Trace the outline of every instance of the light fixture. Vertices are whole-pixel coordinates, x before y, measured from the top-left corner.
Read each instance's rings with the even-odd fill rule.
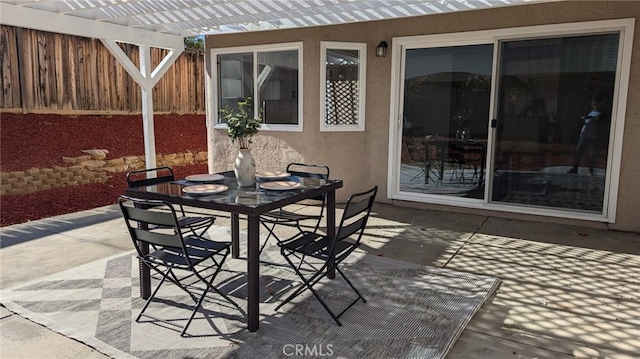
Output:
[[[388,45],[386,41],[381,41],[376,48],[376,57],[385,57]]]

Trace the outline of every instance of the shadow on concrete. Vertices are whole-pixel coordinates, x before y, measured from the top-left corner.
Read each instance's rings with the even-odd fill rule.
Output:
[[[120,218],[122,215],[117,205],[110,205],[89,210],[62,215],[5,227],[0,229],[0,248],[5,248],[17,244],[23,243],[41,238],[53,234],[57,234],[77,229],[85,228],[105,222]]]

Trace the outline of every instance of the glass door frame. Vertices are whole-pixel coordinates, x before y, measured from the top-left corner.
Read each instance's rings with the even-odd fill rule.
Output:
[[[392,61],[390,109],[387,195],[389,199],[490,210],[615,223],[621,157],[631,58],[634,24],[634,19],[610,20],[546,25],[434,35],[398,37],[392,39]],[[589,34],[611,33],[618,32],[620,36],[613,101],[611,111],[612,122],[610,132],[603,211],[599,213],[588,213],[576,211],[508,205],[490,202],[494,167],[492,159],[495,145],[495,128],[490,128],[490,122],[497,117],[497,85],[500,44],[503,41]],[[481,44],[493,44],[493,63],[488,128],[487,163],[485,164],[486,180],[484,199],[463,198],[400,191],[400,161],[401,154],[403,106],[402,102],[403,96],[406,50],[419,48],[464,46]]]

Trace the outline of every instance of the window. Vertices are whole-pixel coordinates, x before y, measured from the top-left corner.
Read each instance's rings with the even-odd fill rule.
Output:
[[[238,108],[238,102],[250,98],[253,104],[252,114],[259,114],[263,121],[262,129],[298,131],[302,131],[302,79],[299,75],[302,71],[302,43],[280,44],[251,47],[216,49],[212,49],[212,58],[216,60],[214,79],[216,83],[215,110],[219,113],[220,109],[225,107]],[[223,124],[223,119],[219,116],[219,124]]]
[[[365,103],[366,43],[355,43],[321,42],[321,115],[320,131],[364,131],[365,126],[364,117]]]

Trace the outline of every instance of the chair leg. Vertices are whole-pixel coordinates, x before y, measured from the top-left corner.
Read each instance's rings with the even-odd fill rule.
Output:
[[[312,287],[309,287],[309,289],[316,298],[330,315],[338,325],[338,326],[342,326],[342,324],[339,319],[339,318],[340,317],[333,313],[333,312],[326,303]],[[350,308],[353,304],[349,306]]]
[[[216,267],[216,271],[213,273],[209,282],[206,281],[205,278],[196,273],[196,276],[202,280],[203,282],[208,284],[209,289],[213,290],[217,294],[224,298],[228,302],[238,309],[242,314],[246,316],[246,312],[245,314],[244,311],[237,303],[224,293],[214,286],[212,285],[213,281],[217,276],[220,271],[222,270],[222,266],[226,259],[229,254],[229,248],[224,253],[220,253],[222,257],[219,263],[212,257],[211,260],[215,262]]]
[[[260,255],[263,251],[272,235],[276,238],[277,241],[279,241],[279,239],[275,233],[273,232],[277,224],[275,223],[272,224],[271,229],[266,223],[262,222],[259,222],[267,229],[268,233],[268,234],[261,247],[259,251],[259,253]]]
[[[261,247],[258,254],[261,254],[266,246],[268,242],[271,237],[275,238],[279,244],[282,240],[274,233],[275,227],[279,224],[276,222],[272,222],[272,226],[270,228],[266,223],[262,222],[260,223],[268,230],[268,234]],[[295,226],[298,229],[299,233],[304,233],[304,229],[301,228],[300,221],[295,221]],[[320,223],[320,218],[316,223],[313,232],[316,232],[319,227]],[[293,226],[294,225],[281,223],[280,225],[291,227],[295,227]]]
[[[219,263],[212,256],[211,260],[215,263],[216,268],[215,272],[211,275],[209,280],[207,281],[205,277],[201,276],[198,272],[193,272],[202,282],[206,284],[206,288],[203,289],[203,292],[200,297],[197,301],[189,319],[183,328],[180,335],[184,337],[188,328],[196,314],[198,309],[202,308],[202,304],[206,296],[211,290],[222,297],[228,302],[234,306],[245,316],[247,316],[242,309],[238,304],[217,288],[213,286],[213,282],[221,270],[224,262],[229,253],[228,248]]]
[[[288,226],[288,227],[292,227],[294,226],[285,222],[279,223],[276,221],[272,222],[271,223],[271,227],[269,227],[266,223],[262,222],[261,223],[265,228],[268,232],[267,238],[265,240],[260,250],[260,254],[262,251],[271,237],[275,238],[278,243],[282,241],[277,235],[274,231],[277,225]],[[296,226],[300,229],[299,226],[299,222],[296,222]]]
[[[311,292],[340,327],[342,324],[337,316],[333,312],[326,303],[312,286],[317,282],[319,278],[312,282],[307,280],[297,269],[296,272],[303,281],[303,283],[288,297],[275,308],[276,311],[306,290],[310,290]],[[321,279],[324,275],[320,277]]]
[[[188,328],[192,321],[195,316],[196,313],[201,306],[203,301],[212,285],[209,283],[207,283],[207,287],[203,290],[203,292],[200,297],[197,301],[195,306],[187,322],[183,328],[180,334],[183,338],[184,337]],[[212,276],[211,281],[212,281],[215,276],[216,275]]]
[[[294,298],[303,292],[304,290],[309,289],[309,284],[313,285],[326,274],[325,268],[328,266],[325,263],[318,271],[315,267],[316,272],[311,278],[307,280],[302,273],[300,269],[304,261],[297,256],[297,253],[291,251],[285,255],[284,250],[280,252],[285,259],[294,270],[298,276],[302,279],[305,284],[300,286],[288,297],[275,308],[277,310]],[[296,258],[300,259],[300,263],[296,264],[288,257],[292,255],[297,257]]]
[[[180,335],[183,337],[186,336],[186,332],[199,309],[202,308],[202,304],[208,293],[212,291],[219,295],[239,310],[242,315],[246,317],[244,310],[233,300],[228,296],[213,285],[215,279],[222,269],[222,265],[225,261],[229,253],[229,249],[219,253],[222,257],[218,261],[213,257],[210,258],[214,264],[204,269],[215,267],[215,272],[208,276],[202,276],[196,269],[192,273],[179,279],[174,272],[172,267],[168,267],[166,271],[161,271],[151,263],[143,262],[150,268],[162,275],[162,278],[146,302],[136,319],[138,323],[143,316],[156,320],[165,322],[167,321],[144,313],[159,290],[166,280],[168,280],[187,293],[194,301],[195,305],[187,322],[182,328]],[[181,283],[185,280],[195,275],[199,280],[206,285],[202,293],[198,298]]]
[[[162,274],[162,278],[160,282],[148,298],[145,304],[135,320],[137,322],[139,322],[140,318],[141,318],[153,299],[160,288],[167,278],[170,272],[172,272],[170,266],[164,274],[155,267],[146,263],[147,262],[142,262],[146,265],[151,269],[153,269],[158,272]]]
[[[365,304],[367,302],[363,295],[360,292],[353,284],[339,267],[340,266],[335,266],[335,267],[338,272],[352,289],[355,291],[359,298],[355,300],[361,299]]]
[[[311,292],[330,315],[339,326],[343,326],[339,318],[339,317],[361,299],[366,304],[366,300],[360,292],[346,276],[342,270],[337,265],[335,267],[341,276],[356,293],[359,296],[353,301],[343,310],[336,315],[315,289],[313,289],[313,286],[326,276],[327,270],[326,272],[327,264],[323,265],[315,274],[308,279],[304,277],[298,266],[291,261],[287,255],[284,255],[285,259],[287,260],[298,276],[302,279],[303,283],[291,294],[275,308],[276,311],[296,297],[303,293],[307,289],[311,291]]]
[[[214,223],[215,220],[210,220],[208,224],[209,225],[203,226],[205,227],[195,226],[189,226],[187,227],[192,234],[196,236],[203,237],[206,233],[211,227]],[[182,217],[187,217],[187,213],[184,208],[184,206],[180,205],[179,208]],[[196,230],[201,230],[200,233],[197,233]]]
[[[215,223],[212,221],[203,229],[202,230],[199,236],[201,237],[205,237],[204,236],[212,226]]]
[[[188,227],[192,233],[196,236],[200,237],[204,237],[207,232],[212,226],[214,223],[214,221],[209,221],[211,222],[207,225],[203,227],[198,228],[194,228],[191,226]],[[196,230],[197,230],[200,229],[200,233],[197,233]]]

